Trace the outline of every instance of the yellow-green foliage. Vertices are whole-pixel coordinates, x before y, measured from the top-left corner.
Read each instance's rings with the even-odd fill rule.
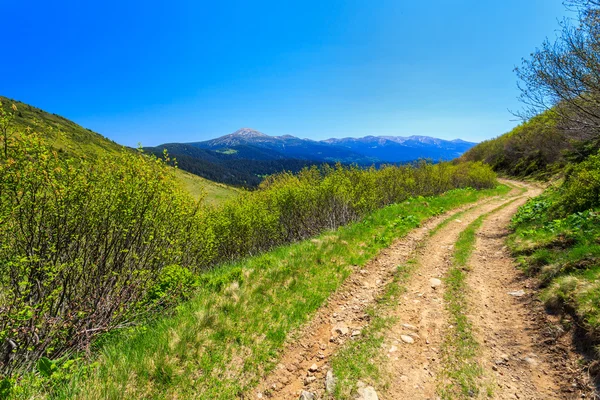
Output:
[[[145,311],[140,303],[148,289],[152,287],[166,265],[175,264],[188,265],[191,259],[186,245],[194,236],[193,222],[199,211],[198,205],[174,182],[173,169],[165,167],[160,159],[139,156],[129,151],[116,152],[110,156],[100,156],[92,162],[59,157],[57,152],[43,145],[38,135],[21,131],[21,135],[0,139],[2,150],[0,157],[0,288],[0,369],[6,372],[29,365],[42,355],[57,356],[66,350],[86,343],[95,333],[111,329],[116,324],[132,318],[132,312]]]
[[[515,176],[537,176],[542,177],[549,173],[551,173],[564,164],[563,155],[564,151],[569,148],[569,142],[565,135],[556,128],[556,114],[552,111],[547,111],[518,126],[511,131],[494,139],[484,141],[467,151],[460,159],[468,161],[482,161],[492,166],[493,170]]]

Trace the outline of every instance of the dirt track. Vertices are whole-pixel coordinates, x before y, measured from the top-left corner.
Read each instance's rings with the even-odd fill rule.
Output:
[[[354,272],[305,328],[289,340],[276,369],[263,380],[249,398],[297,399],[302,389],[313,393],[317,399],[325,397],[325,377],[331,356],[347,341],[357,339],[368,320],[364,310],[380,296],[397,266],[411,259],[417,260],[417,267],[404,286],[406,290],[396,307],[390,312],[399,322],[386,332],[386,340],[381,350],[389,361],[386,367],[392,375],[389,389],[377,389],[380,399],[436,399],[440,380],[441,360],[440,348],[449,325],[443,297],[444,285],[432,287],[432,278],[442,279],[451,264],[454,244],[460,233],[472,221],[506,203],[513,202],[488,216],[478,234],[468,276],[470,319],[481,348],[479,363],[484,369],[485,378],[493,385],[493,398],[522,399],[580,398],[591,395],[585,390],[574,390],[571,381],[565,382],[564,363],[560,366],[536,344],[543,340],[539,326],[531,315],[532,311],[522,299],[528,296],[512,296],[508,292],[522,290],[530,292],[503,245],[509,219],[528,198],[539,193],[539,189],[529,186],[524,194],[518,189],[525,185],[513,182],[514,188],[507,197],[488,199],[432,219],[392,245],[362,269]],[[461,211],[465,212],[431,235],[432,228]],[[565,357],[576,370],[577,355],[571,352]],[[414,343],[404,343],[402,335],[413,336]]]

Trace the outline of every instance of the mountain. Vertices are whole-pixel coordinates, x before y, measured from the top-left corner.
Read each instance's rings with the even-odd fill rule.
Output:
[[[345,147],[364,156],[383,162],[404,162],[424,158],[436,161],[441,160],[450,160],[458,157],[477,144],[457,139],[451,141],[424,136],[397,137],[391,136],[367,136],[362,138],[356,138],[328,139],[323,142],[338,146]]]
[[[233,133],[211,140],[187,144],[204,149],[231,154],[238,154],[238,158],[259,159],[273,159],[290,158],[319,161],[367,164],[386,162],[405,162],[423,158],[432,159],[436,161],[453,159],[458,157],[476,144],[458,139],[452,141],[424,136],[399,137],[391,136],[368,136],[361,138],[354,138],[330,139],[319,141],[298,138],[290,135],[280,136],[270,136],[258,131],[248,128],[243,128]]]
[[[270,136],[249,128],[243,128],[231,134],[203,142],[187,143],[192,146],[223,152],[232,155],[239,154],[235,157],[257,160],[291,159],[309,160],[322,162],[365,163],[376,161],[367,159],[362,155],[342,146],[332,145],[328,143],[294,137],[289,135],[279,136]]]
[[[91,130],[83,127],[59,115],[50,113],[36,107],[15,100],[0,96],[0,101],[3,107],[8,111],[13,104],[18,108],[12,123],[19,129],[32,129],[42,134],[46,143],[55,148],[58,152],[77,157],[93,159],[99,156],[118,152],[126,148]],[[238,195],[239,190],[220,183],[210,181],[199,176],[177,169],[175,173],[180,184],[195,197],[199,196],[201,192],[206,192],[206,201],[210,203],[216,203]]]

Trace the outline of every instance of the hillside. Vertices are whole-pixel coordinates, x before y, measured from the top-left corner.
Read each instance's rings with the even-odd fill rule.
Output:
[[[572,150],[574,143],[569,137],[569,133],[562,130],[557,125],[557,115],[552,111],[546,111],[515,127],[512,131],[493,139],[487,140],[478,144],[466,152],[460,159],[466,161],[482,161],[492,166],[495,171],[517,177],[529,177],[546,178],[559,171],[566,164],[568,152]]]
[[[115,154],[122,151],[125,147],[89,129],[84,128],[70,120],[56,114],[49,113],[36,107],[14,100],[0,96],[0,101],[3,107],[8,110],[14,103],[17,108],[13,122],[16,129],[30,129],[42,133],[47,143],[61,152],[78,157],[92,159],[100,155]],[[176,175],[181,184],[197,199],[203,189],[206,193],[206,202],[215,203],[236,196],[239,192],[238,190],[183,171],[177,170]]]
[[[172,143],[174,144],[165,144],[158,147],[148,147],[143,150],[161,157],[165,148],[171,156],[176,158],[177,165],[180,169],[215,182],[219,182],[229,185],[254,188],[258,186],[265,176],[285,171],[297,172],[318,162],[309,160],[291,159],[251,146],[237,146],[224,152],[204,149],[188,144]]]

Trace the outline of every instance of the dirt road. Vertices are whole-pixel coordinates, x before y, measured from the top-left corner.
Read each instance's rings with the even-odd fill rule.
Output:
[[[317,313],[311,322],[289,340],[276,369],[263,380],[249,398],[296,399],[303,394],[307,398],[324,399],[333,397],[326,390],[327,372],[331,370],[331,358],[348,341],[361,340],[362,331],[371,321],[365,310],[376,302],[390,282],[397,267],[412,259],[417,265],[403,285],[406,289],[395,307],[381,311],[398,322],[386,329],[384,342],[380,350],[386,361],[382,368],[389,376],[387,386],[373,388],[379,399],[440,399],[440,385],[444,379],[444,364],[441,349],[448,330],[452,328],[444,299],[444,278],[452,263],[454,245],[461,232],[481,215],[487,216],[478,232],[467,275],[468,317],[479,345],[476,362],[481,367],[485,389],[471,397],[507,399],[554,399],[591,397],[592,393],[572,383],[577,380],[564,371],[566,365],[579,376],[576,353],[568,352],[560,365],[543,349],[541,327],[532,314],[530,285],[515,266],[506,249],[504,242],[511,216],[529,197],[539,194],[539,188],[512,181],[513,190],[506,196],[488,199],[432,219],[392,245],[362,269],[354,272],[343,285]],[[355,397],[367,399],[370,394],[360,390]]]

